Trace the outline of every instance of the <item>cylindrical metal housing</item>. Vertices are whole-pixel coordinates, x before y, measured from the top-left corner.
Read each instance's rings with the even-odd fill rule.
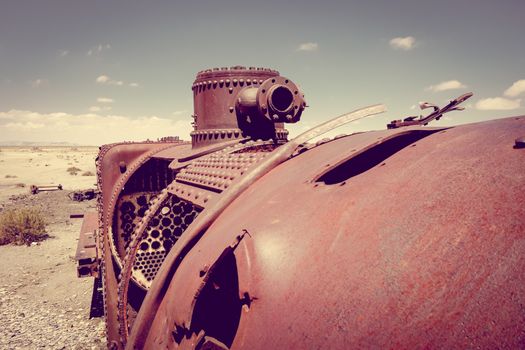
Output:
[[[194,101],[194,130],[191,134],[193,148],[245,137],[245,132],[239,125],[236,104],[240,92],[244,89],[253,87],[258,88],[270,78],[279,77],[279,72],[266,68],[234,66],[234,67],[213,68],[199,72],[192,86]],[[275,123],[275,132],[277,140],[286,140],[288,132],[284,128],[282,123]]]

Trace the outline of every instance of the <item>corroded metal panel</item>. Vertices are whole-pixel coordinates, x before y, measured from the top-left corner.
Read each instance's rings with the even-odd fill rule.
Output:
[[[344,165],[335,158],[353,160],[346,155],[383,135],[360,134],[341,138],[311,149],[283,164],[262,178],[228,207],[179,265],[157,312],[145,345],[194,346],[202,343],[202,331],[230,348],[355,348],[495,347],[516,348],[523,345],[522,303],[525,298],[525,208],[516,204],[525,201],[524,182],[525,164],[523,150],[514,148],[515,139],[525,133],[524,117],[468,125],[434,132],[407,145],[369,169],[332,184],[321,182],[317,175]],[[215,302],[226,301],[228,296],[207,293],[206,282],[221,281],[222,274],[231,274],[239,280],[236,288],[223,287],[238,294],[230,309],[231,315],[213,316]],[[210,319],[220,324],[206,324],[198,319],[207,304]],[[234,329],[233,340],[228,329]]]

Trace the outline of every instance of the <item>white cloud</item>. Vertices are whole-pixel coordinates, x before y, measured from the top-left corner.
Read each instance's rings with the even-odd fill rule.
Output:
[[[466,85],[457,80],[448,80],[450,81],[445,81],[440,83],[436,85],[432,85],[426,88],[426,90],[437,92],[449,90],[460,89],[466,88]]]
[[[507,97],[515,97],[525,92],[525,79],[524,79],[514,82],[509,88],[505,90],[504,95]]]
[[[59,55],[60,57],[64,57],[68,55],[70,51],[65,49],[61,50],[59,50]]]
[[[90,56],[94,55],[99,54],[103,51],[111,49],[111,45],[109,44],[99,44],[95,46],[94,46],[88,50],[87,55]]]
[[[317,51],[319,46],[318,47],[318,43],[312,42],[306,42],[308,43],[303,43],[298,46],[297,51]]]
[[[125,84],[123,81],[111,79],[109,76],[105,75],[101,75],[96,78],[96,83],[103,85],[122,86]],[[137,87],[139,86],[138,83],[132,83],[128,85],[131,87]]]
[[[105,111],[109,111],[113,108],[110,106],[92,106],[87,109],[91,112],[98,112]]]
[[[408,37],[398,37],[391,39],[389,43],[392,48],[407,51],[413,49],[415,46],[416,42],[415,38],[411,36],[406,36]]]
[[[175,111],[172,113],[174,116],[178,116],[183,115],[189,112],[186,110],[176,110],[178,111]]]
[[[97,97],[97,102],[100,103],[113,103],[114,101],[113,99],[105,97],[99,97],[98,99]]]
[[[476,109],[481,110],[512,110],[520,108],[520,104],[521,100],[519,99],[509,99],[501,97],[495,97],[493,98],[488,98],[479,100],[475,105]]]
[[[143,116],[136,118],[117,115],[109,115],[105,116],[95,113],[78,114],[60,113],[41,113],[23,110],[11,110],[6,112],[0,112],[0,141],[9,141],[13,140],[43,142],[71,142],[88,145],[94,145],[122,141],[137,141],[149,139],[153,140],[166,136],[179,136],[183,139],[189,139],[189,134],[192,129],[190,122],[190,118],[180,121],[173,118],[163,118],[155,116]]]
[[[110,82],[110,78],[109,77],[105,75],[102,75],[96,78],[96,82],[99,83],[103,84],[108,82],[109,80]]]
[[[4,125],[6,129],[23,129],[21,130],[28,129],[40,129],[44,127],[45,127],[45,125],[41,123],[35,123],[30,121],[27,121],[23,122],[11,122]]]
[[[31,86],[34,88],[38,88],[42,86],[47,84],[47,80],[43,79],[37,79],[32,81],[31,82]]]

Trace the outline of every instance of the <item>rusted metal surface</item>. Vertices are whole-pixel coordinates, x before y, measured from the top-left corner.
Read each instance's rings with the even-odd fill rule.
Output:
[[[77,270],[78,277],[99,277],[99,258],[97,248],[97,237],[96,232],[98,228],[98,218],[97,213],[94,211],[85,213],[81,229],[76,252],[75,259],[78,263]]]
[[[172,272],[177,268],[178,264],[192,245],[231,202],[262,176],[290,157],[299,145],[330,130],[336,126],[371,115],[383,112],[384,106],[378,105],[366,108],[338,117],[300,135],[285,145],[278,148],[262,161],[251,169],[246,169],[247,173],[236,181],[223,196],[217,197],[217,201],[211,205],[205,213],[196,220],[189,231],[185,233],[167,256],[165,261],[161,267],[149,293],[144,300],[144,309],[149,310],[139,314],[135,326],[135,332],[132,336],[131,343],[141,347],[153,316],[159,306],[158,302],[160,297],[158,293],[164,290],[170,279]]]
[[[81,202],[87,200],[91,200],[97,197],[98,194],[97,190],[93,189],[86,189],[88,190],[84,190],[74,191],[69,193],[68,196],[71,200]]]
[[[169,286],[160,297],[160,304],[142,344],[146,347],[170,346],[193,347],[198,342],[192,334],[204,334],[232,348],[476,348],[518,348],[524,345],[523,301],[525,297],[525,208],[514,204],[524,202],[524,153],[512,148],[516,135],[525,133],[525,118],[512,118],[434,132],[403,148],[374,167],[338,183],[329,185],[315,180],[316,176],[347,156],[349,151],[377,141],[381,134],[360,134],[341,138],[314,148],[279,166],[238,197],[211,226],[171,274]],[[206,288],[207,281],[219,282],[223,273],[230,277],[227,281],[238,281],[237,286],[215,285],[216,290],[226,289],[226,295],[209,293]],[[231,305],[228,313],[214,313],[221,304]],[[210,322],[201,322],[199,313],[206,314]],[[231,289],[237,302],[228,304]]]
[[[55,191],[62,190],[63,188],[61,184],[57,184],[59,185],[31,185],[30,188],[30,193],[32,194],[36,194],[40,192],[51,191]]]
[[[120,340],[118,313],[118,276],[120,272],[121,257],[117,253],[113,232],[113,217],[116,204],[125,185],[136,171],[157,153],[172,148],[179,147],[183,148],[186,144],[177,142],[153,142],[113,144],[102,146],[97,159],[97,171],[98,189],[100,193],[98,197],[97,211],[99,216],[99,239],[101,259],[101,272],[103,280],[104,312],[106,323],[106,333],[108,348],[119,348]],[[122,161],[126,164],[126,170],[123,174],[120,170]]]
[[[523,148],[525,148],[525,136],[520,137],[516,138],[514,148],[518,149]]]
[[[199,72],[192,86],[194,101],[194,130],[191,134],[193,147],[198,148],[212,144],[226,141],[239,140],[247,136],[254,138],[271,139],[285,141],[289,132],[283,128],[283,123],[294,122],[298,121],[305,107],[304,96],[298,87],[290,80],[279,75],[277,71],[265,68],[235,66],[228,68],[215,68]]]
[[[525,298],[525,210],[522,206],[525,164],[520,139],[525,133],[525,117],[447,128],[420,127],[442,116],[472,95],[465,94],[442,108],[428,104],[435,111],[425,117],[390,123],[393,129],[339,136],[312,144],[307,141],[348,122],[385,110],[383,106],[375,106],[330,120],[288,142],[284,122],[298,122],[307,103],[296,84],[272,69],[237,66],[200,71],[192,87],[194,102],[192,144],[173,138],[150,142],[103,145],[97,161],[99,252],[108,348],[252,349],[281,348],[508,348],[525,346],[524,302]]]
[[[407,126],[420,125],[428,125],[428,123],[434,120],[438,120],[446,113],[453,111],[460,111],[464,110],[464,107],[460,107],[459,105],[473,96],[473,92],[469,92],[460,96],[455,99],[451,100],[447,105],[442,108],[434,104],[426,102],[420,103],[420,108],[423,109],[432,108],[433,112],[426,116],[414,116],[408,117],[402,120],[395,120],[388,124],[387,123],[387,128],[391,129],[396,128]]]

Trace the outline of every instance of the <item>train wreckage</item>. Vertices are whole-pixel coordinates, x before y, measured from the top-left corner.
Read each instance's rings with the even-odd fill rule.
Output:
[[[128,142],[102,146],[97,159],[98,211],[85,214],[77,253],[79,277],[94,276],[93,313],[98,302],[106,323],[108,347],[112,349],[170,348],[191,349],[512,348],[525,347],[525,148],[525,117],[514,117],[452,127],[426,126],[470,97],[471,93],[461,96],[442,108],[429,104],[420,105],[433,111],[426,116],[393,121],[384,130],[356,133],[314,143],[308,141],[347,122],[385,111],[382,105],[367,107],[328,121],[290,140],[284,124],[298,122],[307,104],[297,84],[272,69],[236,67],[200,71],[192,86],[194,109],[191,143],[169,138],[156,142]]]

